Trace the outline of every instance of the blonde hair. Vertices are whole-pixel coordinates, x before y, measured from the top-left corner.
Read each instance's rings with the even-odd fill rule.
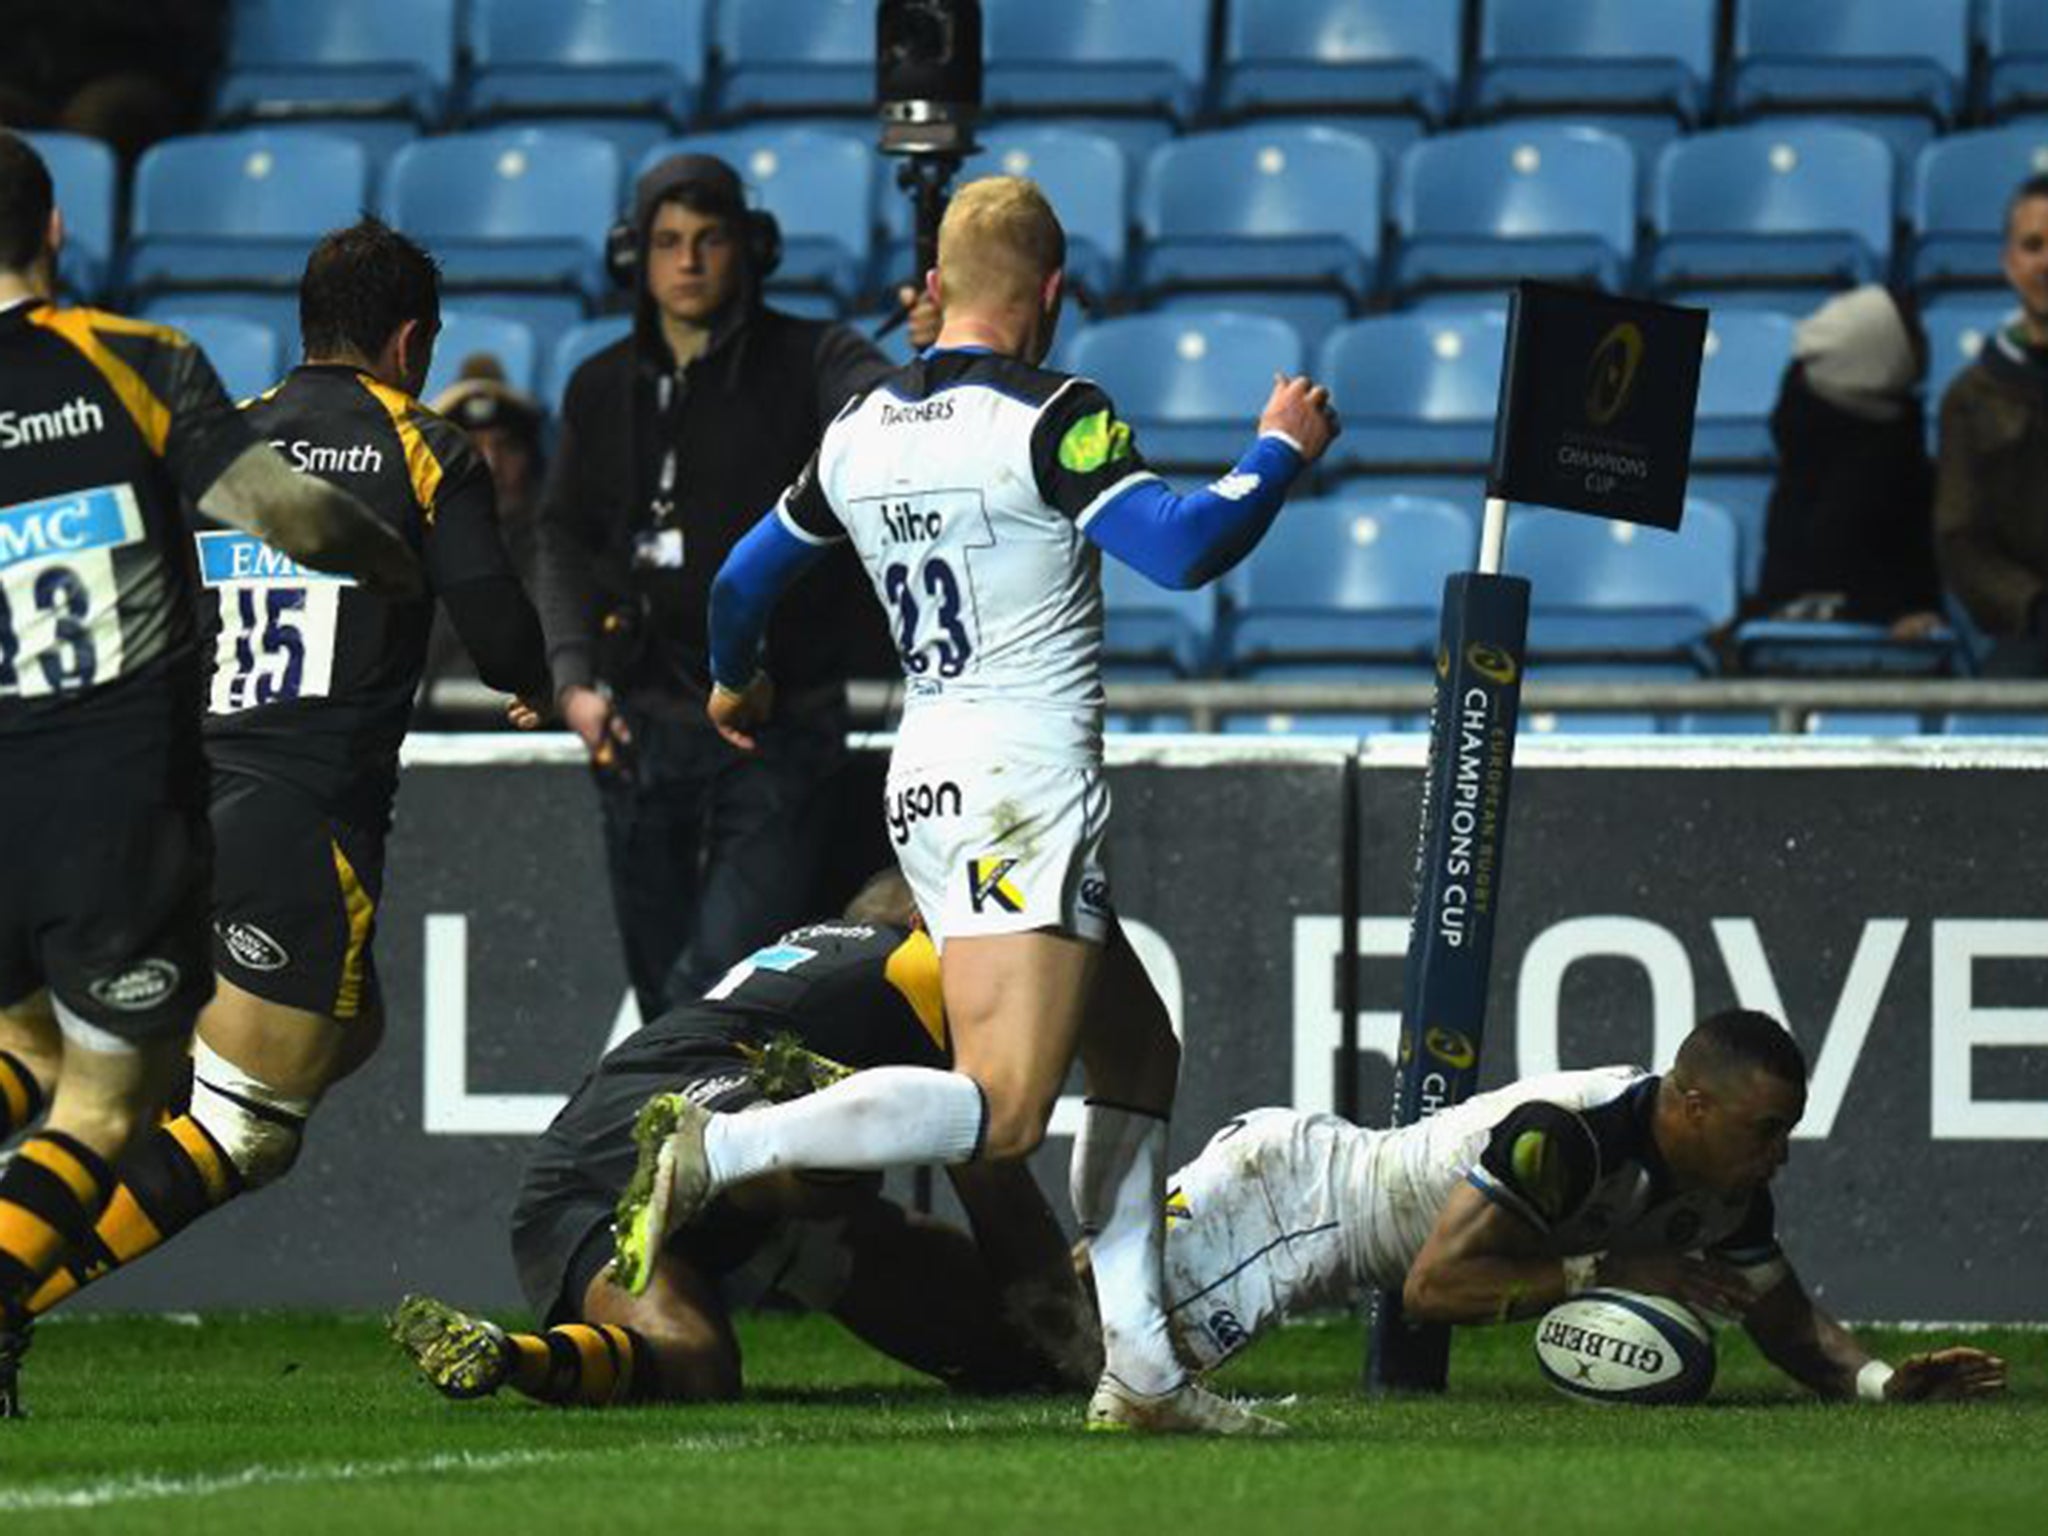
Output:
[[[975,308],[1036,307],[1045,279],[1064,265],[1066,237],[1048,200],[1034,182],[1021,177],[997,176],[970,181],[953,197],[940,228],[938,265],[942,305],[949,309],[957,305]]]

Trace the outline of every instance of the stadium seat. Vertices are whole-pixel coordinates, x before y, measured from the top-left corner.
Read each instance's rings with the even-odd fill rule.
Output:
[[[1222,734],[1245,736],[1308,736],[1322,738],[1355,738],[1426,731],[1428,723],[1411,718],[1379,713],[1364,714],[1305,711],[1294,713],[1293,712],[1231,713],[1223,716],[1220,723]]]
[[[1996,118],[2048,112],[2048,9],[2034,0],[1981,0],[1987,70],[1985,77],[1985,105]]]
[[[718,0],[713,9],[713,101],[719,118],[826,113],[872,117],[875,107],[875,7],[855,0]]]
[[[1347,294],[1331,289],[1230,288],[1173,290],[1149,298],[1143,308],[1154,313],[1204,314],[1224,310],[1273,316],[1290,325],[1312,355],[1332,333],[1353,318],[1353,303]]]
[[[1318,373],[1338,403],[1345,427],[1323,462],[1329,471],[1358,470],[1387,473],[1476,469],[1490,460],[1506,329],[1504,312],[1491,309],[1468,312],[1410,313],[1366,318],[1343,327],[1324,343]]]
[[[1737,529],[1740,587],[1745,594],[1754,594],[1760,586],[1768,508],[1774,481],[1773,471],[1757,469],[1726,471],[1695,465],[1688,479],[1688,494],[1720,506],[1730,517]]]
[[[22,135],[44,160],[52,178],[55,196],[64,218],[66,242],[59,261],[59,280],[72,294],[87,300],[98,297],[107,285],[116,242],[119,171],[113,151],[99,140],[64,132],[30,132]]]
[[[1954,736],[2048,737],[2048,715],[1993,712],[1973,712],[1969,713],[1953,713],[1943,717],[1941,728],[1942,734]]]
[[[1100,383],[1133,428],[1140,451],[1153,465],[1211,468],[1233,465],[1253,440],[1255,425],[1277,372],[1293,375],[1304,370],[1304,348],[1292,328],[1272,317],[1220,312],[1207,315],[1129,315],[1091,325],[1071,346],[1072,370]]]
[[[2015,188],[2029,177],[2048,172],[2048,124],[2032,123],[1952,135],[1929,145],[1918,157],[1910,200],[1910,222],[1913,239],[1909,276],[1921,292],[1956,286],[2004,286],[2001,264],[2006,206]]]
[[[457,380],[464,361],[475,355],[488,355],[496,359],[508,385],[525,393],[534,394],[538,374],[539,348],[533,329],[522,320],[464,307],[451,307],[443,311],[431,370],[421,397],[430,400]]]
[[[472,0],[467,33],[471,66],[465,111],[473,121],[537,114],[659,115],[678,127],[690,120],[703,77],[705,58],[705,0],[620,0],[566,5],[557,0]]]
[[[1471,568],[1478,539],[1472,519],[1450,503],[1403,496],[1350,495],[1293,501],[1247,560],[1224,579],[1234,610],[1226,631],[1228,670],[1240,676],[1258,676],[1277,665],[1363,663],[1428,665],[1438,644],[1443,583],[1451,572]]]
[[[1709,102],[1714,73],[1718,0],[1571,0],[1486,0],[1481,9],[1473,109],[1483,117],[1505,117],[1536,113],[1659,113],[1686,125],[1698,123]]]
[[[1146,291],[1227,286],[1325,287],[1364,299],[1374,290],[1380,231],[1381,173],[1379,154],[1367,140],[1325,128],[1274,124],[1185,136],[1157,150],[1144,169],[1138,193],[1137,224],[1142,241],[1140,284]]]
[[[1399,239],[1390,278],[1397,293],[1450,288],[1505,288],[1519,277],[1539,277],[1623,289],[1629,282],[1634,259],[1637,216],[1637,168],[1626,142],[1598,130],[1548,124],[1522,123],[1439,135],[1415,144],[1403,158],[1396,181],[1393,222]]]
[[[135,311],[140,319],[176,324],[203,316],[225,316],[232,319],[253,321],[266,327],[278,338],[281,367],[286,371],[300,360],[297,294],[256,290],[181,290],[158,294],[144,301]]]
[[[1776,457],[1769,426],[1784,371],[1792,358],[1795,322],[1788,314],[1766,310],[1731,309],[1711,314],[1698,390],[1692,455],[1694,464],[1720,466],[1769,464]]]
[[[543,383],[545,403],[550,414],[559,414],[570,378],[582,363],[630,333],[633,321],[629,314],[604,316],[581,323],[563,333],[553,346]]]
[[[981,151],[964,162],[955,185],[995,173],[1029,177],[1040,185],[1055,207],[1067,235],[1068,280],[1079,284],[1088,303],[1098,306],[1120,294],[1124,288],[1130,207],[1130,162],[1119,144],[1102,134],[1055,126],[996,127],[977,134]],[[880,188],[884,227],[890,237],[881,277],[888,285],[909,278],[913,267],[911,199],[886,178]]]
[[[164,288],[247,286],[295,288],[313,244],[327,231],[353,223],[370,200],[368,162],[360,145],[346,138],[297,127],[284,129],[259,129],[167,139],[147,150],[138,162],[132,199],[130,239],[125,254],[125,285],[133,294]]]
[[[1788,111],[1841,113],[1910,112],[1944,125],[1956,119],[1967,80],[1970,0],[1915,0],[1902,4],[1873,4],[1868,0],[1733,0],[1730,104],[1739,117]]]
[[[1209,669],[1216,628],[1216,592],[1213,585],[1186,592],[1164,588],[1107,554],[1101,560],[1104,619],[1103,658],[1106,674],[1114,680],[1160,680],[1197,677]]]
[[[1762,619],[1740,624],[1735,635],[1736,652],[1743,672],[1762,675],[1855,676],[1879,675],[1928,677],[1949,675],[1959,669],[1956,638],[1944,629],[1923,640],[1905,641],[1891,639],[1887,625],[1832,621],[1801,621]]]
[[[1956,375],[1975,361],[1983,345],[2016,313],[2016,301],[2009,294],[1972,296],[1966,302],[1960,298],[1929,306],[1921,317],[1928,341],[1929,360],[1926,390],[1931,431],[1937,423],[1939,402]]]
[[[224,122],[339,113],[356,116],[408,116],[424,125],[438,122],[445,112],[457,54],[456,0],[237,0],[231,29],[227,67],[216,97],[215,117]]]
[[[1924,733],[1924,722],[1918,714],[1900,711],[1817,711],[1807,716],[1806,733],[1819,736],[1892,738],[1917,736]]]
[[[1438,124],[1450,114],[1459,73],[1463,8],[1458,0],[1232,0],[1227,8],[1218,104],[1227,115],[1244,116],[1286,111],[1399,114],[1426,124]]]
[[[225,313],[166,311],[150,317],[185,334],[206,353],[230,398],[243,401],[273,388],[287,370],[278,334],[263,321]]]
[[[1811,303],[1813,295],[1798,290],[1883,280],[1888,275],[1893,217],[1893,174],[1889,146],[1861,130],[1818,123],[1782,122],[1702,133],[1672,143],[1659,160],[1652,195],[1651,224],[1657,242],[1649,271],[1655,287],[1666,294],[1717,291],[1717,302],[1748,287],[1760,299]]]
[[[1577,736],[1652,735],[1662,732],[1661,718],[1650,711],[1588,710],[1529,710],[1520,717],[1519,730],[1530,735]]]
[[[450,289],[571,290],[596,298],[605,292],[601,242],[618,213],[620,176],[616,153],[602,140],[572,133],[541,130],[488,130],[426,138],[400,150],[386,175],[381,207],[387,220],[429,246],[441,262]]]
[[[1712,669],[1705,643],[1707,634],[1733,617],[1737,601],[1737,544],[1734,524],[1718,505],[1689,499],[1679,533],[1575,514],[1523,511],[1509,523],[1504,569],[1528,578],[1533,585],[1528,652],[1545,663],[1580,660],[1687,661],[1703,673]]]
[[[758,205],[775,215],[782,231],[782,262],[772,281],[777,290],[804,289],[831,294],[835,313],[868,292],[875,230],[878,158],[869,143],[846,132],[778,125],[750,127],[668,141],[647,152],[635,174],[642,174],[662,158],[679,153],[710,153],[734,165]]]
[[[1751,710],[1727,710],[1723,711],[1688,711],[1664,717],[1664,729],[1670,733],[1693,736],[1751,736],[1776,734],[1777,722],[1771,712]]]
[[[1203,94],[1213,0],[982,0],[986,70],[983,99],[991,115],[1104,114],[1160,117],[1184,124],[1194,118]]]

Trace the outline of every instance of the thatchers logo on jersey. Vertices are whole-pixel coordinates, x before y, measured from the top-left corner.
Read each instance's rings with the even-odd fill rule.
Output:
[[[885,427],[912,424],[950,421],[954,414],[954,403],[950,397],[942,395],[925,401],[893,405],[885,401],[880,406],[880,424]]]
[[[1091,474],[1130,456],[1132,452],[1131,429],[1105,409],[1081,418],[1068,429],[1059,446],[1058,459],[1062,467],[1076,474]]]
[[[175,963],[158,957],[144,960],[113,976],[102,978],[89,984],[87,990],[92,998],[106,1007],[123,1012],[141,1012],[155,1007],[171,996],[181,979],[181,971]]]
[[[383,466],[383,453],[374,445],[361,443],[344,446],[317,443],[303,440],[273,440],[273,445],[298,472],[317,474],[372,474],[380,472]]]
[[[102,432],[105,427],[105,414],[98,403],[86,397],[80,396],[55,409],[42,412],[0,411],[0,451],[36,446]]]
[[[244,969],[261,972],[275,972],[289,965],[289,954],[279,942],[255,924],[240,922],[217,922],[213,928],[231,959]]]
[[[19,563],[122,546],[139,541],[143,528],[132,490],[125,485],[102,487],[0,509],[0,569]]]

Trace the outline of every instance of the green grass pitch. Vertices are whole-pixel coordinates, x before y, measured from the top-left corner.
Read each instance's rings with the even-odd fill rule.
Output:
[[[1226,1376],[1231,1391],[1275,1399],[1298,1433],[1274,1442],[1146,1441],[1081,1434],[1079,1400],[998,1401],[955,1397],[887,1364],[820,1319],[753,1318],[742,1326],[752,1399],[736,1405],[606,1412],[545,1410],[515,1399],[447,1404],[418,1382],[367,1317],[260,1317],[60,1321],[41,1330],[23,1379],[34,1419],[0,1425],[0,1530],[50,1536],[64,1532],[493,1533],[817,1532],[821,1536],[1069,1536],[1328,1531],[1466,1533],[1842,1532],[1956,1536],[2048,1530],[2048,1334],[2004,1332],[1971,1336],[2012,1360],[2014,1392],[1992,1406],[1886,1409],[1813,1404],[1763,1365],[1740,1338],[1724,1335],[1720,1379],[1709,1405],[1692,1409],[1591,1408],[1555,1397],[1536,1375],[1525,1326],[1462,1336],[1446,1398],[1376,1403],[1356,1395],[1360,1330],[1342,1321],[1288,1328]],[[1875,1336],[1889,1356],[1925,1346],[1918,1336]]]

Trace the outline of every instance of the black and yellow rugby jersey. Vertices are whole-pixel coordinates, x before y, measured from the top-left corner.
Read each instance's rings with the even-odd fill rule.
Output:
[[[406,394],[350,366],[321,364],[296,367],[276,389],[244,406],[244,418],[294,466],[351,492],[403,538],[421,559],[429,590],[419,599],[396,602],[364,591],[348,578],[308,570],[248,534],[195,520],[202,616],[211,656],[206,733],[208,757],[216,765],[298,785],[337,813],[382,818],[395,788],[397,759],[425,662],[435,593],[513,571],[498,528],[489,471],[462,431]]]
[[[182,501],[196,501],[256,438],[228,400],[205,353],[172,329],[85,308],[61,308],[31,301],[0,311],[0,733],[24,730],[58,710],[156,705],[177,691],[150,687],[148,680],[195,659]]]
[[[759,1048],[786,1034],[812,1054],[852,1070],[887,1065],[947,1066],[950,1058],[936,950],[926,934],[894,926],[828,922],[792,930],[735,965],[703,999],[671,1009],[629,1038],[607,1060],[607,1068],[675,1053],[686,1058],[709,1042]]]

